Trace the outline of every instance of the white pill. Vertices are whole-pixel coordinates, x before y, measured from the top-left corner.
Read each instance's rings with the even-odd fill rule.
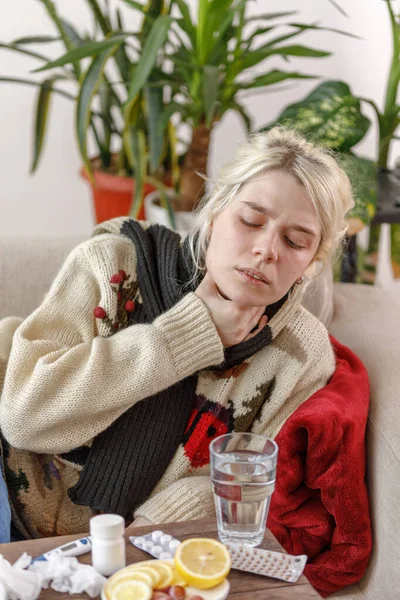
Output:
[[[172,557],[171,553],[169,552],[165,552],[165,551],[161,553],[159,557],[162,560],[171,559]]]
[[[169,549],[173,551],[180,545],[180,542],[177,540],[171,540],[169,544]]]
[[[153,541],[154,540],[155,541],[161,540],[160,539],[163,534],[163,532],[159,530],[156,530],[151,533]]]
[[[155,556],[160,556],[162,553],[162,547],[160,546],[154,546],[152,550],[152,554]]]
[[[161,536],[161,543],[166,543],[171,541],[172,538],[173,537],[167,534],[165,534]]]
[[[134,538],[134,544],[138,546],[142,546],[145,542],[145,538],[141,537],[138,537]]]
[[[151,541],[145,541],[143,545],[143,548],[148,551],[149,549],[150,551],[153,547],[153,542]]]

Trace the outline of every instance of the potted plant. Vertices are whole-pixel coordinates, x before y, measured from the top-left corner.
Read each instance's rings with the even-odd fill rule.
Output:
[[[159,190],[158,203],[164,204],[169,212],[169,221],[174,224],[173,204],[175,211],[191,211],[202,194],[207,167],[210,136],[214,125],[229,110],[235,110],[243,119],[247,127],[251,130],[251,120],[240,100],[241,92],[270,86],[286,80],[302,79],[311,77],[298,72],[273,69],[255,77],[252,69],[272,56],[325,58],[329,52],[287,42],[311,29],[330,29],[294,22],[281,22],[280,18],[291,16],[294,12],[278,12],[248,17],[246,11],[248,0],[198,0],[197,21],[192,20],[186,0],[151,0],[145,5],[135,0],[120,0],[142,13],[143,19],[140,32],[126,32],[119,9],[112,19],[107,1],[102,9],[98,0],[86,0],[103,38],[93,35],[80,35],[75,28],[60,17],[52,0],[41,0],[58,31],[58,38],[40,37],[19,39],[6,47],[35,56],[44,63],[37,71],[52,71],[40,86],[37,108],[35,145],[33,169],[37,167],[44,140],[50,96],[53,92],[72,96],[59,88],[59,82],[66,78],[76,82],[78,94],[71,97],[76,103],[76,125],[78,145],[87,177],[95,182],[106,173],[135,177],[134,198],[130,213],[135,216],[140,215],[144,184],[150,184]],[[57,60],[50,61],[26,48],[32,41],[47,43],[62,38],[67,52]],[[192,130],[192,140],[179,157],[176,150],[181,126],[188,124]],[[90,130],[99,149],[94,161],[87,156],[87,137]],[[107,69],[110,62],[115,62],[119,80],[113,80]],[[168,194],[161,180],[167,176],[175,192]],[[289,32],[275,35],[276,30],[283,25],[290,28]],[[112,151],[112,142],[118,140],[119,150],[115,156]],[[83,70],[81,61],[90,57],[90,65]],[[260,42],[264,35],[270,35],[269,40]],[[172,118],[178,121],[176,128],[172,123]],[[138,59],[132,51],[134,44]]]
[[[0,77],[0,81],[12,82],[38,86],[36,106],[34,146],[31,174],[37,169],[41,158],[48,124],[49,108],[52,94],[59,94],[75,102],[75,124],[78,147],[83,162],[82,175],[92,186],[97,222],[129,213],[144,218],[142,195],[162,186],[163,178],[170,182],[176,177],[176,159],[173,146],[174,132],[169,119],[163,119],[164,128],[158,127],[165,107],[162,97],[162,84],[154,84],[143,91],[143,83],[155,79],[159,51],[165,42],[172,18],[165,14],[163,2],[152,2],[148,10],[143,12],[142,26],[139,32],[126,31],[119,8],[112,16],[107,1],[102,8],[98,0],[85,0],[95,20],[95,33],[83,34],[61,16],[52,0],[41,0],[47,14],[54,24],[57,32],[56,36],[36,36],[20,38],[9,44],[0,44],[0,48],[4,48],[36,58],[43,64],[35,71],[46,71],[46,76],[41,83],[28,79]],[[31,50],[32,43],[46,45],[61,40],[67,53],[57,60],[51,60],[41,53]],[[90,133],[97,152],[90,158],[87,152],[87,138]],[[63,82],[74,83],[76,90],[74,94],[59,87]],[[112,61],[119,75],[113,77],[107,72],[107,68]],[[86,58],[90,61],[88,66],[83,62]]]
[[[394,12],[390,0],[385,0],[391,25],[393,53],[386,86],[383,111],[379,109],[375,102],[366,98],[362,99],[372,106],[376,116],[378,128],[378,146],[377,151],[378,181],[380,192],[378,200],[377,211],[375,218],[376,222],[371,225],[368,250],[364,264],[363,283],[374,283],[377,262],[380,233],[380,222],[391,222],[391,255],[393,271],[395,278],[400,278],[400,161],[398,160],[394,170],[388,169],[388,157],[393,140],[398,139],[397,133],[400,122],[400,106],[397,100],[400,80],[400,16]],[[381,211],[386,213],[386,218],[380,215]]]
[[[295,129],[307,137],[334,151],[351,179],[353,186],[355,198],[355,206],[349,219],[357,219],[367,224],[375,213],[376,201],[376,163],[368,158],[359,156],[353,152],[353,147],[363,139],[369,129],[370,121],[363,113],[361,109],[361,99],[354,96],[347,84],[341,81],[325,81],[312,90],[304,99],[286,107],[275,121],[261,128],[261,132],[278,123]]]
[[[191,126],[192,138],[182,160],[178,192],[173,199],[174,210],[190,213],[204,193],[204,179],[206,175],[210,142],[213,127],[227,111],[233,110],[241,117],[248,131],[252,130],[252,121],[242,102],[242,92],[264,89],[287,80],[295,80],[313,77],[293,70],[266,69],[267,60],[278,55],[288,60],[293,57],[308,57],[319,58],[328,56],[329,52],[297,44],[297,37],[309,30],[322,29],[333,31],[328,28],[288,21],[293,12],[274,12],[253,16],[247,16],[248,0],[198,0],[196,20],[191,15],[187,3],[183,0],[170,1],[178,7],[180,15],[171,25],[166,56],[172,68],[171,111],[175,110],[181,122]],[[262,64],[264,68],[262,74],[254,75],[254,67]],[[157,203],[157,193],[151,195],[151,203]],[[280,33],[279,29],[284,26],[287,32]],[[135,1],[134,6],[141,10]]]
[[[260,130],[268,129],[277,123],[292,127],[304,135],[335,152],[352,183],[356,205],[348,217],[349,231],[348,247],[340,265],[336,264],[335,275],[336,279],[353,281],[357,258],[356,257],[355,235],[366,225],[375,214],[377,195],[377,168],[375,162],[356,154],[352,149],[365,137],[371,122],[362,112],[360,98],[355,97],[346,83],[339,81],[325,81],[314,89],[302,100],[285,108],[274,123],[269,124]]]

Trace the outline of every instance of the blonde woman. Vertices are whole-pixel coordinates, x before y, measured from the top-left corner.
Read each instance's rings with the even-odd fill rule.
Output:
[[[316,391],[325,386],[335,369],[335,358],[325,326],[300,305],[305,287],[336,251],[346,230],[345,215],[354,204],[349,180],[334,158],[289,130],[277,127],[268,132],[251,136],[220,175],[214,190],[203,201],[194,231],[182,244],[176,232],[123,218],[98,225],[91,239],[77,247],[69,256],[40,307],[19,325],[14,335],[3,387],[0,411],[6,477],[15,526],[23,536],[35,537],[87,532],[89,518],[98,511],[117,512],[130,521],[140,518],[154,523],[201,518],[214,514],[208,467],[208,444],[214,437],[232,430],[246,430],[273,436],[289,416]]]

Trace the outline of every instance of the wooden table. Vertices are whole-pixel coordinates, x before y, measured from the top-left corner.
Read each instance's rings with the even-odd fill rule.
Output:
[[[238,571],[232,570],[229,576],[231,588],[229,600],[282,600],[308,600],[321,598],[303,575],[296,583],[288,583],[279,580]],[[16,542],[9,544],[0,544],[0,552],[9,562],[14,562],[24,551],[33,557],[38,556],[49,550],[83,536],[75,535]],[[157,525],[157,528],[181,540],[191,537],[205,537],[218,538],[215,520],[203,520]],[[132,533],[131,529],[126,537],[127,545],[127,564],[143,560],[152,559],[149,555],[132,545],[128,538]],[[88,600],[89,596],[85,594],[71,596],[49,589],[42,591],[40,598],[44,600],[63,600],[80,599]],[[277,551],[282,551],[282,547],[268,530],[260,547]],[[154,530],[155,526],[134,528],[135,534],[142,535]],[[91,564],[91,553],[78,557],[81,563]]]

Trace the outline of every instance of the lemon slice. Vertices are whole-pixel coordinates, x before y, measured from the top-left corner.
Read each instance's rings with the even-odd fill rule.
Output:
[[[139,572],[144,573],[151,578],[151,587],[155,588],[159,584],[161,580],[161,576],[158,570],[157,570],[148,564],[137,563],[138,567],[134,564],[130,566],[126,569],[127,572],[132,573]]]
[[[171,586],[175,585],[183,587],[185,587],[188,585],[186,581],[182,578],[176,568],[173,565],[172,570],[173,572],[172,577]]]
[[[192,538],[182,542],[178,547],[174,559],[176,568],[181,577],[190,585],[202,589],[207,589],[215,586],[221,583],[227,576],[231,567],[231,559],[228,550],[223,544],[216,540],[209,538]]]
[[[166,587],[170,586],[173,579],[173,570],[172,566],[165,562],[162,562],[158,560],[151,560],[149,561],[143,561],[130,565],[127,569],[133,571],[138,569],[143,570],[147,573],[149,569],[156,571],[158,577],[157,581],[153,581],[153,588],[157,590]]]
[[[145,583],[152,588],[152,578],[149,574],[139,570],[131,572],[126,572],[125,570],[118,572],[114,575],[110,577],[105,585],[105,591],[109,596],[115,588],[121,583],[133,581],[141,581]]]
[[[136,600],[150,600],[152,595],[152,588],[144,582],[140,581],[127,581],[121,583],[114,588],[110,594],[110,600],[132,600],[133,598]]]
[[[160,580],[153,586],[156,590],[164,588],[169,586],[172,584],[173,576],[173,570],[171,566],[164,563],[160,563],[159,561],[155,561],[151,564],[151,568],[156,570],[160,576]]]

